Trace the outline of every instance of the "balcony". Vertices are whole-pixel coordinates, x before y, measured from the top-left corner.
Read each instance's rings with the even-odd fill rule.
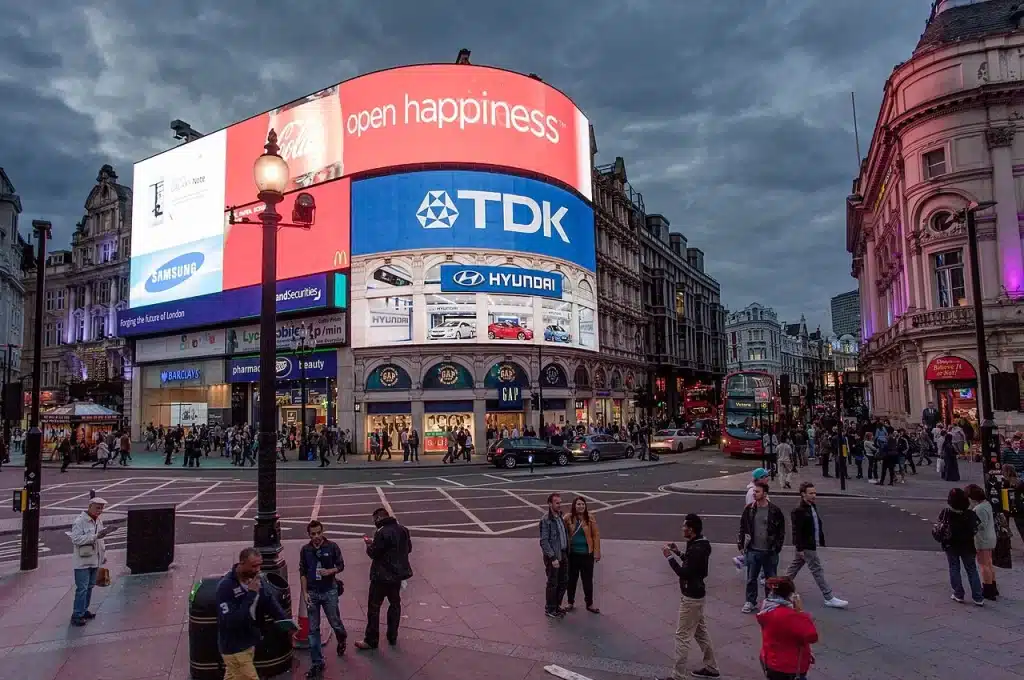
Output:
[[[907,313],[896,321],[893,326],[875,335],[863,346],[862,354],[869,355],[887,347],[901,337],[912,337],[973,331],[974,327],[974,306],[964,306]],[[983,311],[985,328],[993,328],[1009,324],[1020,325],[1024,313],[1024,301],[1008,301],[984,306]]]

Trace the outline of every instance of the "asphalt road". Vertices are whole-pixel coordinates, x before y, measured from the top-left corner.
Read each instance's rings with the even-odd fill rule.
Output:
[[[743,499],[737,494],[674,493],[663,488],[668,483],[737,472],[737,466],[688,460],[677,464],[607,471],[599,466],[581,466],[557,475],[548,469],[507,473],[482,467],[411,469],[349,470],[344,475],[320,474],[311,481],[295,481],[318,471],[293,470],[278,477],[278,506],[284,538],[304,537],[306,522],[315,517],[324,523],[329,535],[348,537],[372,533],[371,514],[376,507],[387,507],[418,536],[492,538],[534,536],[549,492],[560,491],[564,502],[581,495],[597,515],[604,539],[678,541],[683,515],[695,511],[704,517],[706,534],[714,543],[735,541]],[[92,489],[108,501],[107,511],[120,514],[131,508],[176,506],[176,543],[250,540],[256,501],[255,476],[248,471],[233,476],[173,469],[107,472],[78,471],[49,474],[43,496],[43,515],[67,515],[82,511]],[[935,550],[928,524],[938,511],[939,503],[908,507],[865,498],[821,498],[819,505],[830,547]],[[59,555],[71,549],[62,529],[41,532],[42,551]],[[18,535],[0,536],[0,562],[18,558]],[[0,473],[0,488],[20,487],[21,471],[6,469]],[[108,538],[108,550],[124,548],[124,530]],[[787,514],[797,503],[794,497],[774,498]],[[8,506],[0,512],[0,521],[19,518]]]

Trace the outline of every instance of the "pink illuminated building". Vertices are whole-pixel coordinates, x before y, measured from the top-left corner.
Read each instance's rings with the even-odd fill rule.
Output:
[[[1024,119],[1024,4],[1016,0],[937,0],[919,43],[909,59],[896,67],[884,85],[882,104],[869,149],[847,202],[847,247],[853,258],[852,275],[859,280],[863,345],[860,367],[868,374],[872,412],[896,422],[918,423],[927,402],[935,402],[945,416],[977,417],[977,379],[986,373],[977,364],[968,245],[964,225],[948,223],[950,215],[972,201],[997,201],[996,207],[978,213],[979,260],[990,372],[1017,372],[1024,387],[1024,263],[1021,219],[1024,215],[1024,135],[1014,135]],[[995,416],[999,426],[1024,425],[1019,398]]]

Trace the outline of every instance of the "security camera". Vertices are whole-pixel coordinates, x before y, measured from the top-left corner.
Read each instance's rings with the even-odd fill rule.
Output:
[[[309,227],[315,222],[315,200],[313,195],[309,193],[304,192],[299,194],[296,198],[292,214],[292,222]]]

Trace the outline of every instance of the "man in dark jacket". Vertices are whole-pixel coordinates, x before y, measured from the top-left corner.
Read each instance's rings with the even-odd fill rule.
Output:
[[[548,512],[539,522],[540,545],[546,573],[545,614],[550,618],[562,617],[566,612],[561,607],[562,599],[567,589],[568,579],[568,538],[561,512],[560,497],[556,492],[548,496]]]
[[[312,520],[306,527],[311,541],[300,548],[299,567],[302,604],[306,608],[309,624],[309,643],[311,667],[306,674],[306,678],[317,678],[322,676],[326,664],[323,657],[321,631],[321,609],[337,637],[336,653],[343,656],[346,647],[347,633],[339,612],[339,597],[343,586],[336,576],[344,570],[344,560],[339,546],[325,537],[323,526],[318,520]]]
[[[260,629],[261,618],[266,611],[275,621],[287,621],[291,616],[285,613],[274,597],[262,594],[260,575],[262,557],[255,548],[250,547],[242,550],[239,556],[239,561],[220,581],[216,590],[218,647],[224,661],[226,679],[257,680],[258,676],[253,662],[255,649],[261,638]]]
[[[676,657],[672,677],[680,678],[686,675],[686,665],[691,638],[696,641],[703,654],[703,667],[691,673],[692,677],[715,678],[720,676],[711,640],[707,628],[704,612],[706,592],[705,580],[708,574],[711,544],[702,534],[702,519],[696,514],[690,513],[684,518],[683,533],[686,544],[686,551],[682,553],[674,543],[663,546],[663,554],[679,578],[681,595],[677,629],[675,634],[676,644]]]
[[[409,531],[392,517],[385,508],[379,508],[373,512],[373,521],[377,528],[373,538],[363,537],[367,554],[371,558],[370,577],[367,611],[368,622],[363,640],[354,644],[360,650],[376,649],[379,643],[380,610],[385,599],[389,602],[386,634],[389,644],[396,645],[401,615],[401,591],[403,582],[412,577],[412,571],[409,559],[412,547]]]
[[[822,522],[816,507],[816,491],[814,485],[809,482],[805,482],[800,485],[801,504],[791,512],[793,542],[796,552],[795,557],[787,572],[787,577],[792,581],[806,563],[822,594],[826,606],[834,608],[845,608],[849,602],[835,597],[825,577],[821,561],[817,551],[818,546],[825,547],[825,537]]]
[[[768,500],[769,485],[762,480],[754,483],[754,502],[744,508],[741,520],[737,543],[738,549],[744,552],[747,571],[746,600],[742,610],[745,614],[755,612],[758,593],[758,576],[763,572],[765,579],[776,576],[779,558],[785,537],[785,519],[782,510]]]

